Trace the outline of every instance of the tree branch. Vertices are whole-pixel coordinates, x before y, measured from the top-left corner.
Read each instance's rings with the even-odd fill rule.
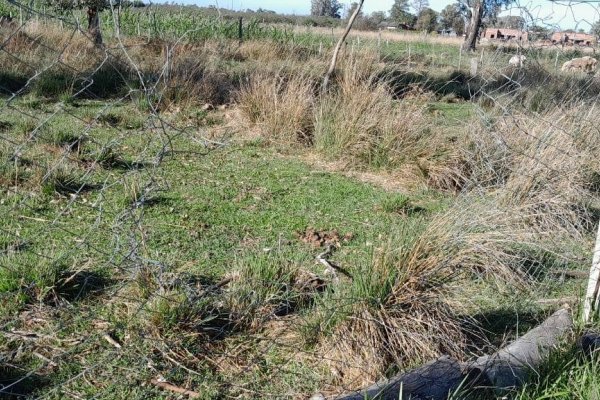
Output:
[[[359,14],[361,10],[365,0],[361,0],[351,16],[349,20],[346,28],[341,38],[337,43],[333,53],[332,59],[328,70],[326,73],[323,81],[322,92],[326,94],[327,88],[328,90],[329,81],[335,69],[340,50],[348,35],[352,27],[355,20]]]

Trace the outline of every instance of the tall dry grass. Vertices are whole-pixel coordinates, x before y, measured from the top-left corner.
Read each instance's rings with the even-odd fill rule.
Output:
[[[313,124],[314,124],[312,116],[315,99],[316,85],[310,78],[301,74],[289,77],[280,74],[270,75],[258,73],[250,77],[248,81],[243,84],[238,94],[237,99],[242,115],[252,124],[256,125],[265,137],[277,143],[295,144],[300,143],[308,144],[312,142]]]
[[[361,387],[380,379],[391,366],[402,369],[431,359],[441,354],[449,354],[460,358],[466,341],[460,320],[454,313],[445,297],[449,277],[432,259],[422,260],[423,234],[406,227],[399,227],[399,233],[376,255],[372,264],[357,272],[348,287],[339,288],[338,298],[330,299],[331,304],[337,304],[336,308],[325,312],[324,325],[337,317],[337,324],[329,335],[322,338],[320,350],[336,378],[333,385],[344,390]],[[346,312],[341,319],[338,314]]]
[[[462,354],[466,336],[461,324],[461,311],[477,309],[478,305],[459,291],[475,280],[482,280],[502,290],[520,293],[523,299],[529,298],[538,278],[548,272],[553,260],[574,260],[590,258],[577,256],[576,249],[590,247],[591,214],[597,205],[597,186],[591,185],[597,178],[600,164],[597,160],[598,140],[597,118],[591,110],[579,109],[555,110],[541,116],[524,113],[498,119],[492,126],[484,124],[470,130],[460,143],[465,174],[463,191],[446,211],[435,215],[425,228],[410,240],[392,239],[393,245],[383,253],[392,255],[384,263],[375,261],[366,277],[351,284],[364,289],[364,280],[368,279],[368,295],[351,290],[354,302],[347,316],[338,323],[331,336],[322,339],[323,350],[332,361],[330,366],[338,378],[337,383],[344,387],[357,387],[378,380],[391,365],[402,368],[411,363],[433,358],[442,354]],[[461,297],[460,305],[451,299]]]
[[[461,173],[455,149],[451,139],[444,130],[439,128],[428,113],[429,102],[435,101],[435,95],[416,86],[405,92],[402,101],[396,98],[384,72],[385,66],[373,52],[349,54],[339,65],[330,93],[322,94],[319,90],[320,79],[315,79],[305,68],[292,64],[274,74],[253,73],[237,94],[236,101],[244,120],[242,125],[258,128],[263,137],[271,141],[293,145],[298,143],[309,144],[326,157],[342,161],[352,168],[396,169],[402,168],[409,184],[424,186],[428,183],[439,188],[454,190],[460,185]],[[294,75],[286,71],[294,67],[299,69]]]
[[[380,40],[392,42],[423,43],[429,43],[459,46],[463,41],[463,37],[454,37],[442,36],[435,34],[427,34],[422,32],[395,30],[388,30],[380,32],[370,31],[358,31],[354,30],[348,35],[352,39],[359,38],[363,40],[368,40],[376,42]],[[295,26],[295,33],[308,33],[320,35],[324,37],[329,37],[333,35],[335,38],[340,37],[343,32],[343,28],[309,27],[311,28]]]
[[[482,124],[468,132],[470,148],[464,149],[466,169],[469,173],[466,186],[471,190],[478,189],[497,193],[499,203],[509,207],[525,207],[538,214],[537,223],[548,231],[558,229],[575,234],[589,224],[589,206],[594,194],[593,183],[600,167],[597,158],[599,134],[596,125],[598,120],[593,111],[582,107],[574,107],[569,109],[554,109],[542,114],[521,113],[515,110],[512,115],[499,119],[491,126]]]

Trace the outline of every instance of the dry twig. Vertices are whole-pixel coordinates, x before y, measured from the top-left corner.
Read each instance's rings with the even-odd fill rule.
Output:
[[[152,379],[151,382],[154,385],[160,388],[176,393],[185,395],[191,398],[199,398],[200,394],[196,392],[182,388],[160,380],[158,379]]]
[[[119,349],[123,348],[122,347],[122,345],[115,340],[109,333],[105,333],[102,337],[110,344],[116,348]]]

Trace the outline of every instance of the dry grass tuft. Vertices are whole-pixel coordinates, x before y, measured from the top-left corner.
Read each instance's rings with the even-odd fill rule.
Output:
[[[437,138],[425,113],[426,103],[417,100],[402,102],[395,101],[384,83],[377,83],[370,79],[366,81],[342,80],[339,84],[339,91],[325,98],[316,111],[315,122],[315,145],[318,150],[335,158],[343,158],[353,165],[390,168],[396,167],[428,156],[434,150],[430,140]]]
[[[523,210],[535,220],[530,223],[543,231],[561,232],[568,236],[579,237],[589,223],[589,210],[591,195],[591,185],[600,168],[597,160],[598,142],[600,134],[595,127],[597,119],[591,112],[576,108],[567,110],[556,109],[535,117],[515,112],[509,117],[499,119],[491,126],[482,125],[477,129],[471,130],[469,138],[472,145],[464,150],[468,173],[468,188],[495,192],[500,207]]]
[[[312,116],[315,98],[315,84],[309,77],[301,74],[289,77],[280,74],[270,75],[258,73],[250,77],[248,82],[243,84],[237,96],[239,106],[245,119],[251,124],[257,125],[265,137],[273,142],[290,144],[299,143],[307,144],[312,142],[313,122]]]
[[[362,282],[355,284],[354,290],[365,284],[370,294],[355,292],[361,299],[354,302],[351,313],[335,330],[322,345],[324,356],[337,380],[335,384],[344,388],[358,388],[380,379],[391,366],[402,368],[432,359],[441,354],[450,354],[459,358],[465,339],[458,320],[443,297],[444,289],[442,282],[436,280],[428,266],[419,264],[418,270],[409,270],[414,266],[402,265],[385,267],[376,264]],[[388,288],[389,292],[383,299],[372,295],[378,288]],[[395,281],[389,278],[396,276]]]

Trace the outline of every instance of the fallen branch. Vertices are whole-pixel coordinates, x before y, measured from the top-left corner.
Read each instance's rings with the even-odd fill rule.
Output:
[[[462,363],[449,357],[444,357],[426,364],[414,370],[399,375],[386,381],[378,383],[360,391],[340,396],[337,400],[362,400],[366,398],[373,400],[391,400],[414,399],[447,400],[449,396],[464,387],[474,387],[502,389],[518,387],[525,382],[528,372],[539,367],[548,356],[550,351],[558,345],[561,338],[572,330],[573,324],[570,309],[564,308],[553,314],[539,326],[531,330],[508,346],[491,355],[481,357],[472,363]],[[313,399],[323,398],[323,395],[314,395]],[[588,342],[595,342],[592,337]]]
[[[424,399],[447,399],[449,394],[459,387],[464,379],[463,367],[461,363],[449,357],[444,357],[426,364],[414,370],[397,376],[388,381],[375,384],[361,391],[339,397],[338,400],[362,400],[366,399],[379,400]],[[314,400],[320,398],[315,396]]]
[[[552,349],[556,348],[562,338],[572,330],[573,322],[569,308],[563,308],[553,314],[541,324],[528,332],[508,346],[491,355],[481,357],[470,367],[481,371],[495,388],[501,389],[514,388],[521,386],[526,380],[528,372],[539,367],[549,354]]]
[[[337,272],[339,272],[352,280],[352,276],[349,272],[328,260],[328,257],[332,255],[335,246],[331,245],[328,245],[325,251],[316,256],[316,260],[320,263],[326,267],[325,273],[333,276],[334,281],[339,281],[338,277]]]
[[[196,392],[182,388],[160,380],[156,379],[151,379],[151,383],[156,386],[163,389],[176,393],[185,395],[191,398],[199,398],[200,394]]]

